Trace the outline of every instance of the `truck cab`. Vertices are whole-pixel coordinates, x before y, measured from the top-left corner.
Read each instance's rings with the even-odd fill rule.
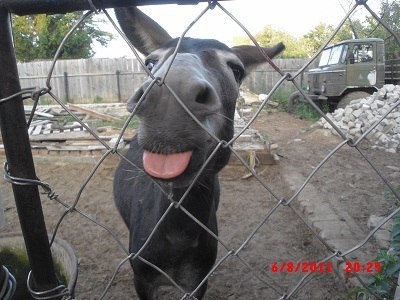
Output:
[[[352,100],[368,96],[383,86],[385,82],[385,63],[384,40],[377,38],[360,39],[346,40],[326,48],[321,53],[319,62],[317,67],[306,72],[308,80],[307,87],[307,94],[315,101],[327,101],[331,111],[337,107],[345,107]],[[294,101],[297,99],[289,99],[289,102]],[[294,95],[292,98],[298,96]]]

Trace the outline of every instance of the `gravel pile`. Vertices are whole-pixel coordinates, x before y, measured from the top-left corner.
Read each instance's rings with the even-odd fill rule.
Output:
[[[400,85],[394,85],[384,85],[384,87],[369,97],[351,101],[349,105],[344,108],[340,108],[327,115],[347,136],[355,141],[358,138],[394,107],[390,114],[371,132],[367,135],[366,139],[371,143],[373,148],[381,149],[393,153],[400,152]],[[334,134],[338,134],[325,119],[321,118],[318,123],[325,128],[330,130]]]

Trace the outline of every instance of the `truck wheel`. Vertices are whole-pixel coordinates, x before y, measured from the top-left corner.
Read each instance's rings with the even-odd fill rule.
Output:
[[[349,105],[351,101],[368,97],[371,95],[367,92],[361,91],[353,91],[355,92],[351,92],[342,97],[340,101],[338,102],[337,107],[338,108],[344,108],[348,105]]]
[[[289,98],[288,101],[287,105],[286,110],[288,113],[294,113],[295,109],[295,105],[301,101],[302,96],[300,92],[299,91],[295,91],[297,92],[292,93]]]

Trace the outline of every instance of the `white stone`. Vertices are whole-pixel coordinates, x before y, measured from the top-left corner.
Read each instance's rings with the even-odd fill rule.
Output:
[[[396,111],[393,111],[390,115],[391,117],[395,119],[400,118],[400,112]]]
[[[388,119],[384,118],[386,119],[384,119],[379,123],[383,126],[385,126],[389,124],[390,122],[389,123]]]
[[[388,143],[388,148],[392,148],[397,149],[399,147],[400,143],[399,141],[394,140],[390,140]]]
[[[351,121],[348,122],[348,127],[351,128],[353,128],[355,126],[355,122]]]
[[[355,118],[357,118],[361,115],[362,111],[361,109],[356,109],[358,110],[354,110],[352,113]]]
[[[374,119],[374,116],[371,111],[369,111],[365,114],[367,115],[367,119],[370,120]]]
[[[258,97],[259,101],[263,102],[264,101],[268,98],[268,95],[266,94],[259,94]]]
[[[349,105],[344,109],[338,109],[333,113],[328,115],[333,122],[345,133],[348,138],[356,139],[366,132],[372,127],[376,125],[367,137],[374,149],[384,150],[390,152],[400,152],[400,106],[397,106],[400,100],[400,85],[385,85],[385,87],[368,97],[351,101]],[[318,122],[330,130],[333,134],[337,135],[337,133],[330,124],[323,119]],[[391,113],[382,120],[383,116],[389,112]]]
[[[391,123],[385,126],[384,127],[382,130],[383,133],[386,134],[390,132],[394,127],[395,129],[396,124],[395,123]]]
[[[345,109],[341,108],[339,108],[335,110],[335,114],[343,114],[345,111]]]
[[[374,102],[374,98],[375,97],[371,96],[367,98],[367,100],[366,104],[370,105]]]
[[[349,132],[350,135],[357,136],[361,135],[361,130],[358,128],[352,128],[354,129],[350,129]]]
[[[378,108],[383,107],[385,104],[385,102],[380,100],[377,100],[373,103],[377,104]]]
[[[342,120],[343,119],[343,115],[339,114],[334,116],[334,120],[338,122]]]
[[[363,110],[366,111],[370,109],[370,105],[366,104],[363,104],[362,107]]]
[[[389,94],[389,92],[393,92],[395,89],[395,85],[391,84],[387,84],[382,87],[385,89]]]
[[[351,114],[353,110],[350,106],[346,106],[345,110],[344,111],[345,116],[346,115]]]
[[[361,99],[357,99],[350,101],[349,105],[352,106],[356,105],[356,106],[360,103]]]
[[[388,137],[384,134],[382,134],[379,139],[379,143],[384,144],[388,142],[389,141]]]

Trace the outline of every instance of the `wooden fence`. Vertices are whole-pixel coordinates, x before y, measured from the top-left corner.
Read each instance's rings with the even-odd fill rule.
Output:
[[[140,84],[146,77],[145,73],[136,59],[130,58],[116,58],[112,59],[96,58],[90,59],[60,60],[56,63],[50,84],[53,92],[61,99],[66,102],[75,103],[125,102],[132,94]],[[51,66],[52,61],[36,61],[27,63],[18,63],[18,69],[22,88],[33,87],[45,87],[46,83],[47,75]],[[252,71],[244,83],[244,87],[255,93],[268,93],[276,82],[280,79],[280,75],[269,66],[265,65]],[[305,59],[276,59],[275,62],[284,72],[294,73],[305,63]],[[294,89],[290,83],[285,83],[280,89],[289,94]],[[41,98],[41,104],[50,104],[51,100],[48,96]]]

